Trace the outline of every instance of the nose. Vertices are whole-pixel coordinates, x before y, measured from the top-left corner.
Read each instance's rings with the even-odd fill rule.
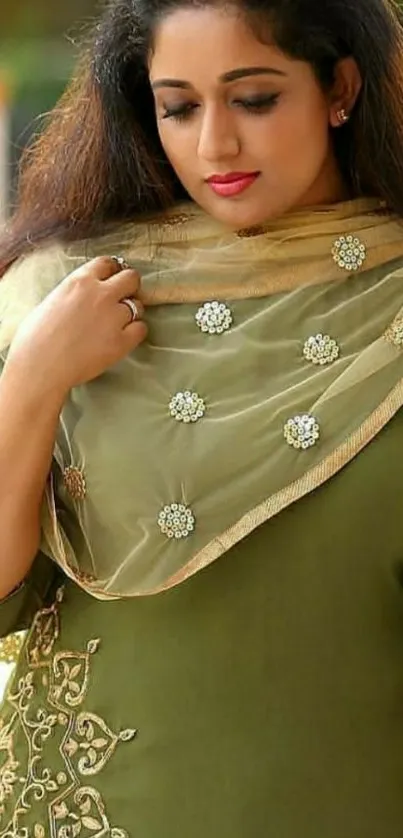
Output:
[[[199,158],[211,163],[238,156],[240,152],[240,143],[235,126],[230,114],[224,108],[212,107],[206,109],[202,120],[198,145],[198,154]]]

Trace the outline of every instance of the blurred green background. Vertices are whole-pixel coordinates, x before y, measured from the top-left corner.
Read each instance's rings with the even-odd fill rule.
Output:
[[[21,150],[40,126],[41,116],[55,104],[66,83],[78,52],[78,44],[84,27],[88,26],[102,7],[101,3],[90,0],[26,0],[0,0],[0,101],[3,100],[3,120],[5,107],[4,99],[7,103],[7,176],[4,175],[5,160],[4,147],[4,122],[3,127],[3,159],[0,163],[3,167],[2,181],[4,202],[5,180],[8,202],[12,197],[17,165]]]

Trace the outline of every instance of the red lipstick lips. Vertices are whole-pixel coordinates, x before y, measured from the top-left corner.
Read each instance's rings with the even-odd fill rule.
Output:
[[[224,175],[215,174],[208,178],[207,181],[213,191],[222,197],[233,197],[241,193],[254,183],[259,176],[259,172],[235,172]]]

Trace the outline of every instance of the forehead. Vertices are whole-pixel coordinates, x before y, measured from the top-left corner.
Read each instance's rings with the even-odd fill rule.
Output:
[[[212,8],[196,9],[183,8],[173,12],[161,21],[155,33],[153,49],[149,63],[150,78],[152,82],[161,77],[185,79],[196,84],[211,78],[217,78],[237,67],[264,65],[270,66],[288,74],[291,68],[296,62],[286,56],[276,45],[259,41],[243,17],[234,11],[225,11]]]

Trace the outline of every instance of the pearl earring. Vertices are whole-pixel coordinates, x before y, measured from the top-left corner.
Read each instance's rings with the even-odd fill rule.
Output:
[[[343,108],[339,110],[338,110],[336,114],[338,120],[341,126],[348,122],[350,117],[349,116],[344,108]]]

